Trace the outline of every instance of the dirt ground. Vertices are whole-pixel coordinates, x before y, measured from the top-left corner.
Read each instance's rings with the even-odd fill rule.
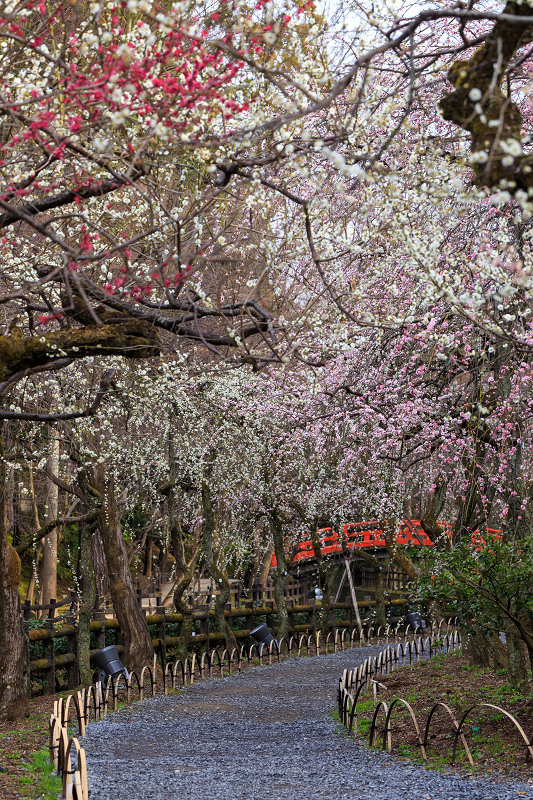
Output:
[[[18,800],[36,797],[37,779],[28,769],[33,753],[48,746],[48,721],[53,708],[54,700],[60,695],[49,695],[31,700],[29,717],[17,722],[7,721],[0,719],[0,799],[5,800]]]
[[[379,676],[379,680],[387,689],[378,689],[378,698],[390,705],[394,699],[400,697],[410,703],[416,715],[423,739],[429,713],[434,704],[440,701],[448,705],[458,723],[466,711],[477,704],[485,703],[500,707],[511,713],[523,729],[529,742],[533,740],[533,694],[519,694],[511,688],[505,672],[495,672],[489,668],[470,667],[465,657],[457,653],[447,656],[442,656],[387,675]],[[463,728],[467,745],[471,752],[476,770],[526,774],[533,777],[533,760],[526,761],[527,745],[510,719],[495,708],[479,707],[472,710],[465,720]],[[454,740],[454,725],[446,710],[440,706],[433,716],[429,729],[428,756],[432,763],[450,764]],[[406,707],[397,703],[391,715],[392,744],[395,753],[411,758],[421,758],[421,752],[413,721]],[[363,699],[357,732],[368,740],[373,703]],[[464,746],[458,741],[456,761],[459,767],[468,765]],[[383,732],[385,712],[379,714],[378,729]],[[381,747],[382,734],[378,741]]]

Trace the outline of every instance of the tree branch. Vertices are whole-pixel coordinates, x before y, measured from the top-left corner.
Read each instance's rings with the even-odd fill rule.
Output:
[[[35,421],[53,421],[68,420],[91,416],[95,414],[109,388],[114,372],[112,368],[102,377],[99,389],[92,404],[87,409],[77,412],[66,412],[53,414],[49,414],[34,412],[27,412],[7,411],[0,410],[0,419],[17,419]]]
[[[59,525],[73,523],[87,523],[96,519],[96,511],[93,510],[84,515],[75,517],[60,517],[50,521],[45,524],[36,532],[32,534],[14,548],[19,556],[23,554],[28,550],[33,547]]]
[[[131,358],[144,358],[159,355],[159,341],[157,333],[152,326],[143,321],[135,320],[129,320],[119,323],[50,332],[39,336],[24,338],[20,335],[0,336],[0,380],[5,381],[18,372],[28,371],[31,373],[35,368],[67,358],[78,359],[88,356],[121,355]]]
[[[533,7],[510,1],[486,38],[484,44],[467,60],[457,60],[449,70],[448,79],[456,89],[444,97],[439,104],[444,119],[451,121],[471,134],[471,150],[474,157],[472,165],[478,183],[494,187],[515,183],[511,188],[526,190],[533,185],[533,157],[522,154],[522,116],[516,103],[502,93],[501,83],[515,52],[533,39]]]

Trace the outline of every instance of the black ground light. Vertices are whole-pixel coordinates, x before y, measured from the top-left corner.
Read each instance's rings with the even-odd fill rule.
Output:
[[[265,622],[250,631],[250,635],[257,643],[259,651],[262,652],[262,646],[268,649],[271,643],[274,642],[274,647],[277,652],[278,648],[278,642],[270,632]]]
[[[122,673],[128,678],[129,673],[120,660],[116,645],[111,645],[106,647],[91,657],[91,661],[99,668],[99,674],[98,679],[102,682],[105,687],[109,678],[114,677]]]
[[[406,620],[410,627],[415,631],[425,629],[426,625],[419,612],[410,612],[406,614]]]

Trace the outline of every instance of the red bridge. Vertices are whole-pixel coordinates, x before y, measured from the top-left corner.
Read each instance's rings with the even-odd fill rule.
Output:
[[[382,529],[378,527],[379,523],[375,520],[356,523],[348,523],[343,526],[343,534],[349,549],[360,548],[385,548],[385,542]],[[404,520],[396,537],[397,543],[401,545],[433,546],[432,542],[424,531],[419,520]],[[342,548],[338,533],[331,528],[324,528],[319,530],[320,536],[321,552],[324,557],[342,553]],[[313,561],[315,557],[311,539],[299,542],[296,554],[292,563]],[[477,530],[472,536],[472,543],[480,547],[484,542]],[[451,524],[446,522],[438,522],[450,536],[451,534]],[[489,534],[501,539],[501,530],[488,529]],[[275,555],[272,560],[272,567],[276,567],[277,563]]]

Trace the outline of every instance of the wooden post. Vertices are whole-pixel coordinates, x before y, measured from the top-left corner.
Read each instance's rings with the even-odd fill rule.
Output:
[[[356,618],[357,626],[360,635],[362,631],[362,625],[357,601],[355,591],[353,580],[348,559],[344,557],[345,568],[349,583],[350,590],[352,602]]]
[[[23,617],[25,621],[30,620],[31,606],[29,599],[26,599],[23,604],[22,602]]]
[[[73,634],[66,637],[67,645],[67,652],[74,656],[74,661],[67,666],[67,685],[69,689],[73,689],[79,685],[78,658],[78,649],[77,620],[75,615],[66,618],[65,623],[74,627],[75,631]]]
[[[105,645],[106,634],[105,629],[105,599],[96,595],[95,606],[93,613],[93,620],[101,622],[101,628],[97,635],[97,645],[98,649],[103,649]],[[101,606],[100,604],[100,600],[104,600]]]
[[[309,613],[309,617],[308,626],[311,627],[314,634],[316,637],[316,600],[312,600],[311,603],[312,608]]]
[[[159,626],[160,652],[162,670],[165,671],[166,663],[166,611],[165,607],[161,605],[158,610],[157,608],[155,613],[160,613],[162,616],[162,620]]]
[[[205,605],[205,611],[206,617],[200,619],[200,633],[206,636],[206,640],[205,651],[207,654],[209,651],[209,605]]]
[[[333,632],[333,636],[335,636],[336,630],[336,603],[337,602],[333,601],[330,606],[330,627]]]
[[[270,631],[272,632],[274,628],[274,618],[273,611],[274,603],[272,600],[268,600],[266,603],[272,613],[266,615],[266,623]]]
[[[50,619],[45,621],[45,626],[50,633],[50,638],[46,640],[47,644],[46,650],[47,650],[46,656],[50,662],[50,665],[46,672],[45,687],[45,694],[55,694],[55,653],[54,630],[54,624],[52,619]]]
[[[345,570],[342,575],[337,591],[334,602],[336,604],[339,600],[344,584],[346,577],[346,570]]]
[[[249,621],[250,629],[252,631],[255,626],[255,618],[253,613],[254,607],[254,601],[252,600],[253,601],[248,601],[244,602],[244,606],[247,608],[251,609],[252,613],[250,617],[248,617]]]
[[[291,635],[295,635],[295,629],[294,631],[295,626],[294,607],[294,600],[291,600],[287,608],[289,619],[289,630]]]

